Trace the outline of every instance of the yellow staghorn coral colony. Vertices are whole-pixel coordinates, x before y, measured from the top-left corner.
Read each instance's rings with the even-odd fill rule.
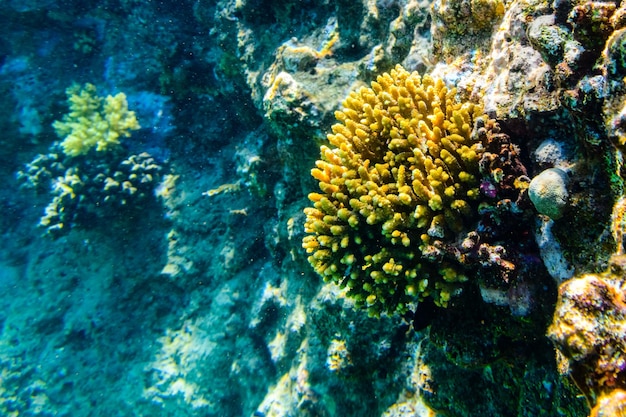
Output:
[[[328,137],[331,146],[321,145],[321,158],[311,172],[318,181],[321,192],[308,195],[314,206],[306,208],[304,247],[309,255],[308,260],[319,275],[344,287],[359,307],[366,307],[370,315],[377,316],[383,313],[405,313],[410,303],[430,296],[438,306],[446,306],[463,281],[467,280],[460,266],[437,255],[446,244],[457,240],[475,214],[479,189],[479,162],[484,146],[472,133],[475,119],[483,113],[480,105],[457,101],[455,89],[448,89],[442,80],[408,72],[399,65],[388,73],[380,75],[371,87],[352,92],[343,103],[344,109],[335,113],[337,121]]]
[[[138,130],[140,126],[133,111],[129,111],[125,93],[120,93],[104,98],[97,96],[97,88],[90,83],[83,86],[75,85],[66,90],[70,111],[61,121],[54,121],[53,126],[58,136],[62,138],[61,146],[66,155],[72,157],[85,154],[94,148],[98,151],[109,151],[119,146],[121,137],[130,137],[130,130]]]

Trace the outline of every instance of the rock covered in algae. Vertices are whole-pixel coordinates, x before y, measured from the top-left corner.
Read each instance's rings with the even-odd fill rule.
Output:
[[[562,170],[558,168],[550,168],[545,170],[531,180],[529,187],[529,196],[538,212],[547,216],[553,219],[558,219],[563,215],[563,211],[567,203],[568,198],[567,181],[567,174]]]
[[[420,298],[432,297],[437,305],[446,306],[459,284],[468,278],[451,265],[439,264],[428,258],[433,246],[440,239],[451,239],[466,228],[466,222],[474,216],[476,201],[479,195],[479,162],[483,149],[482,143],[472,133],[474,122],[481,113],[481,106],[457,101],[455,89],[448,89],[442,80],[409,72],[398,66],[393,70],[378,77],[371,87],[352,92],[344,102],[344,110],[336,112],[337,122],[328,137],[331,146],[321,145],[321,156],[311,174],[319,181],[321,192],[308,195],[314,206],[304,210],[307,216],[303,246],[309,254],[309,262],[324,279],[348,288],[348,295],[354,297],[358,306],[366,305],[370,314],[404,312],[408,303]]]
[[[457,56],[467,52],[478,45],[484,47],[489,45],[489,40],[494,27],[503,17],[505,10],[504,2],[500,0],[457,0],[447,1],[437,0],[432,2],[432,10],[431,14],[433,21],[432,27],[433,49],[434,54],[438,56]]]
[[[626,389],[626,295],[624,291],[624,275],[626,271],[626,255],[616,255],[611,260],[609,268],[602,274],[584,274],[567,281],[561,285],[553,322],[548,331],[549,336],[557,346],[561,371],[570,376],[592,404],[616,389]],[[614,415],[603,413],[596,413],[595,415]]]

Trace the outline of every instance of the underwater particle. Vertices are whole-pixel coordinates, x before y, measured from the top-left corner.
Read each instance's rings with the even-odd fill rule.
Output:
[[[529,188],[529,195],[530,199],[539,213],[547,216],[554,220],[561,218],[563,214],[563,211],[567,204],[569,195],[567,188],[567,184],[568,180],[567,175],[564,171],[558,168],[550,168],[545,170],[531,180]]]
[[[321,158],[311,173],[319,182],[320,193],[310,193],[309,198],[314,205],[305,209],[306,218],[303,245],[309,255],[308,260],[318,274],[327,280],[346,288],[358,307],[365,307],[372,316],[405,312],[408,304],[430,297],[440,306],[445,306],[467,278],[458,267],[441,261],[444,241],[452,242],[476,220],[480,182],[479,162],[484,151],[482,136],[472,134],[476,121],[482,113],[482,107],[474,103],[458,101],[455,89],[448,89],[443,80],[408,72],[400,66],[380,76],[369,87],[352,92],[343,103],[343,110],[335,113],[338,123],[332,126],[333,133],[327,136],[331,146],[321,145]]]

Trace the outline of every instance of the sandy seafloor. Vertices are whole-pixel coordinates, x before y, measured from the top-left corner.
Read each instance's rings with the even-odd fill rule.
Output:
[[[571,380],[558,372],[553,343],[545,336],[555,305],[558,284],[580,273],[603,271],[618,244],[610,213],[622,190],[619,153],[626,68],[621,33],[623,11],[619,3],[512,0],[354,0],[206,0],[4,0],[0,5],[0,234],[0,416],[173,416],[586,416],[589,405]],[[466,292],[474,295],[456,307],[425,312],[419,320],[395,315],[371,318],[335,285],[323,282],[310,267],[302,248],[307,194],[318,188],[310,173],[341,102],[351,90],[365,85],[395,64],[441,77],[467,99],[482,101],[489,115],[497,119],[520,151],[530,178],[555,165],[571,173],[564,216],[552,222],[527,205],[528,262],[532,267],[531,291],[487,290],[471,279]],[[122,140],[120,156],[148,152],[161,171],[148,179],[142,199],[113,192],[80,202],[59,191],[59,179],[22,175],[39,155],[59,154],[60,137],[52,124],[68,113],[67,87],[92,83],[102,97],[123,92],[141,127]],[[62,162],[95,172],[112,168],[114,163],[96,153]],[[41,221],[58,196],[65,196],[51,225]],[[95,193],[90,183],[71,184],[77,195]]]

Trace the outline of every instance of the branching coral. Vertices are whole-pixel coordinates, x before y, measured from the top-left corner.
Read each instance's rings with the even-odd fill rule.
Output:
[[[121,136],[130,136],[130,130],[140,129],[134,112],[128,110],[126,96],[122,93],[104,98],[96,96],[96,87],[88,83],[84,87],[74,86],[67,89],[70,112],[53,125],[62,141],[53,143],[48,154],[38,156],[16,175],[27,188],[33,188],[39,191],[48,190],[52,197],[39,224],[55,235],[70,230],[73,225],[88,224],[97,219],[122,218],[121,214],[142,210],[151,196],[159,180],[162,168],[148,153],[129,155],[119,141]]]
[[[69,230],[72,226],[93,220],[113,217],[122,213],[141,210],[152,195],[155,188],[159,181],[162,167],[146,152],[136,155],[131,155],[124,159],[122,155],[110,153],[108,158],[97,160],[82,157],[62,159],[56,144],[50,154],[38,156],[17,175],[27,187],[41,189],[49,188],[52,199],[45,209],[45,213],[40,222],[50,233],[56,235]]]
[[[484,147],[477,135],[472,135],[475,120],[481,113],[480,105],[458,101],[455,89],[448,89],[442,80],[408,72],[398,65],[394,70],[380,76],[370,86],[351,93],[335,116],[339,122],[331,127],[333,132],[327,136],[332,147],[322,145],[321,156],[311,174],[319,181],[321,193],[311,193],[309,197],[314,206],[305,209],[306,216],[304,246],[309,255],[309,262],[324,279],[348,288],[348,295],[354,298],[358,306],[366,306],[371,315],[406,311],[408,303],[431,296],[437,305],[445,306],[466,278],[461,269],[442,260],[437,254],[444,241],[452,242],[467,228],[468,220],[475,219],[479,187],[479,163]]]
[[[85,154],[94,147],[98,151],[107,151],[120,146],[120,137],[130,137],[130,130],[138,130],[140,126],[133,111],[129,111],[125,94],[121,93],[103,98],[96,95],[97,91],[96,87],[90,83],[81,88],[78,84],[66,89],[69,104],[70,112],[64,116],[62,121],[55,121],[53,126],[59,137],[63,138],[61,145],[65,154],[72,157]]]

